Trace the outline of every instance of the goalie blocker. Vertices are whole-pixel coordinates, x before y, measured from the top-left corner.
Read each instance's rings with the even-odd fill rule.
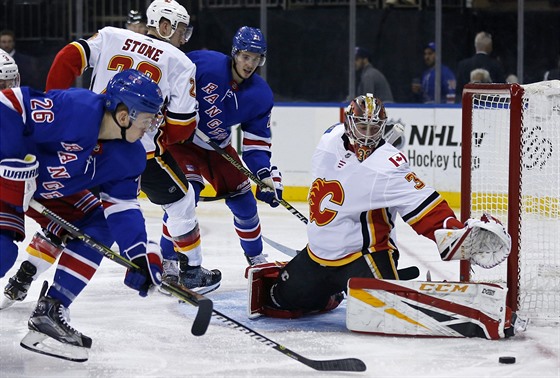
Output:
[[[512,336],[517,332],[526,330],[527,322],[521,319],[505,305],[507,289],[491,283],[394,281],[369,278],[351,278],[348,283],[347,310],[346,325],[350,331],[396,336],[443,337],[480,337],[494,340]]]

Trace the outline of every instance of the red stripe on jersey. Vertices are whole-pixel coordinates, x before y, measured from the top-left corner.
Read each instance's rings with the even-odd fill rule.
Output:
[[[385,209],[376,209],[368,212],[367,221],[367,228],[371,238],[369,248],[371,252],[387,250],[392,248],[389,244],[389,236],[392,228],[387,218],[387,214]]]
[[[420,219],[413,224],[411,224],[412,228],[419,234],[427,237],[434,241],[435,241],[434,232],[436,230],[444,228],[444,221],[449,217],[455,218],[455,214],[446,201],[444,200],[438,204],[428,212]]]
[[[269,148],[271,147],[271,143],[267,143],[267,142],[261,140],[257,140],[245,138],[243,138],[243,145],[252,146],[264,146]]]
[[[10,102],[16,111],[21,115],[23,114],[23,109],[22,105],[12,89],[7,89],[2,92],[5,96]]]
[[[89,281],[97,270],[97,265],[93,261],[92,264],[96,267],[93,267],[81,261],[66,253],[63,253],[60,258],[59,262],[59,266],[65,267],[68,272],[74,272],[81,276],[85,277]]]

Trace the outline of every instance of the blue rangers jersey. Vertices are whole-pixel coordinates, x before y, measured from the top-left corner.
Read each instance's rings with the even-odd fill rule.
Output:
[[[196,74],[197,89],[196,96],[199,106],[199,129],[223,148],[231,143],[231,128],[239,123],[243,134],[243,160],[251,171],[255,172],[264,167],[270,167],[271,144],[270,118],[273,105],[273,94],[267,83],[256,73],[238,85],[234,80],[231,72],[232,58],[219,52],[207,50],[199,50],[186,54],[197,67]],[[194,143],[203,148],[212,150],[207,144],[195,136]]]
[[[146,165],[145,151],[140,141],[130,143],[123,140],[98,141],[101,122],[105,111],[104,104],[105,96],[83,89],[55,90],[45,93],[24,87],[4,90],[0,94],[0,160],[6,158],[24,158],[26,154],[34,154],[39,162],[39,176],[37,180],[37,189],[34,195],[35,199],[49,199],[63,197],[94,187],[99,187],[108,223],[121,250],[125,251],[140,242],[146,243],[147,238],[144,220],[137,199],[139,184],[139,177]]]

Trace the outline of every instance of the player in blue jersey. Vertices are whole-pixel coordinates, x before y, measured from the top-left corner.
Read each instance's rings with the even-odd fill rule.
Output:
[[[234,157],[239,159],[237,153],[231,144],[232,126],[239,124],[243,134],[243,161],[252,172],[269,185],[270,189],[265,191],[257,189],[256,197],[274,207],[278,206],[283,190],[280,173],[276,167],[271,165],[271,141],[270,118],[273,105],[273,95],[269,85],[254,71],[265,63],[267,47],[263,34],[258,28],[243,26],[234,35],[231,56],[218,52],[206,50],[194,51],[187,54],[197,67],[196,78],[200,120],[197,126],[200,130]],[[262,254],[261,230],[255,198],[252,194],[248,178],[208,145],[195,135],[193,142],[188,144],[167,146],[169,150],[182,169],[195,190],[197,202],[204,186],[203,177],[213,186],[219,196],[226,195],[226,204],[234,214],[234,227],[240,239],[241,246],[250,265],[267,261]],[[169,236],[164,234],[161,243],[165,259],[175,259]]]
[[[2,278],[13,265],[19,252],[16,242],[25,239],[24,212],[52,234],[63,237],[62,229],[29,207],[31,197],[78,227],[91,237],[106,245],[118,244],[121,254],[136,263],[141,269],[126,272],[125,284],[146,296],[151,286],[160,284],[162,267],[159,246],[148,242],[144,219],[138,202],[139,178],[146,165],[145,151],[139,139],[149,130],[157,128],[163,119],[160,112],[164,100],[158,85],[147,76],[135,70],[126,70],[114,76],[107,86],[106,94],[96,94],[86,89],[53,90],[45,94],[26,87],[3,90],[0,94],[0,273]],[[68,325],[67,309],[89,282],[102,260],[102,256],[77,238],[67,241],[58,263],[53,283],[49,289],[45,284],[37,305],[28,323],[29,332],[22,342],[23,346],[32,350],[62,358],[83,358],[91,344],[91,338],[83,335]],[[87,188],[100,187],[100,199],[96,198]],[[42,350],[43,343],[48,337],[50,348]]]

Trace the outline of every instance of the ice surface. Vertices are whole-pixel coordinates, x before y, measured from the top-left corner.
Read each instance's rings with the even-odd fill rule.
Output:
[[[200,337],[193,336],[190,331],[195,309],[187,304],[180,304],[174,299],[157,293],[147,298],[142,298],[123,285],[124,269],[111,261],[105,260],[91,282],[71,307],[71,326],[94,339],[87,363],[75,363],[36,354],[21,348],[18,344],[27,331],[27,320],[39,295],[40,283],[35,281],[26,300],[0,312],[0,377],[298,377],[341,376],[393,377],[560,377],[560,327],[530,325],[526,333],[511,339],[492,341],[480,339],[422,339],[389,337],[355,334],[345,328],[345,302],[332,313],[294,320],[265,319],[249,320],[246,315],[246,281],[244,277],[246,262],[233,227],[231,214],[223,201],[200,203],[197,211],[201,227],[205,267],[223,271],[222,287],[208,295],[214,302],[215,309],[303,356],[316,360],[354,357],[362,359],[367,365],[366,373],[317,372],[213,318],[206,334]],[[440,262],[434,243],[416,235],[406,224],[398,223],[401,266],[418,265],[424,280],[429,269],[433,280],[456,280],[458,269],[456,263]],[[259,204],[263,235],[295,249],[305,246],[305,225],[281,206],[275,209]],[[160,234],[160,208],[142,201],[149,228],[150,237],[157,239]],[[16,264],[0,282],[2,289],[26,255],[26,241],[20,245],[20,255]],[[265,245],[269,261],[287,259],[281,253]],[[511,365],[499,364],[498,357],[516,356],[517,362]],[[305,203],[293,203],[303,214],[307,214]],[[40,277],[52,282],[53,268]],[[28,221],[28,236],[33,235],[36,224]]]

